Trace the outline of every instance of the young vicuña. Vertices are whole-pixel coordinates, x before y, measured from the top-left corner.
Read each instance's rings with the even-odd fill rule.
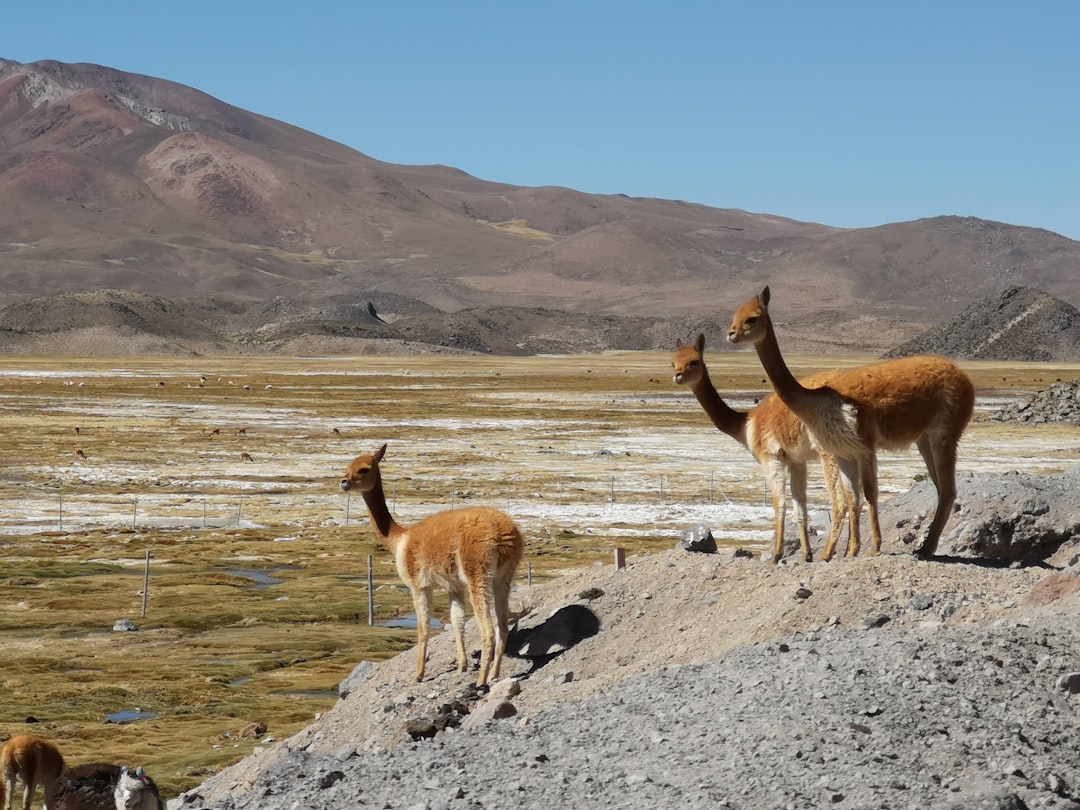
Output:
[[[481,635],[481,659],[477,685],[485,685],[499,676],[508,631],[510,584],[523,554],[523,540],[519,528],[509,516],[494,508],[478,506],[451,510],[433,514],[410,527],[399,526],[387,507],[379,466],[387,450],[385,444],[373,453],[359,456],[348,467],[340,485],[343,491],[358,489],[365,500],[373,526],[380,540],[393,553],[398,574],[411,591],[416,614],[418,643],[416,681],[422,680],[425,668],[431,603],[434,587],[446,588],[450,598],[450,614],[456,642],[458,670],[464,672],[468,666],[464,640],[465,591],[469,593]],[[494,627],[491,616],[492,607],[495,613]]]
[[[17,734],[7,740],[0,754],[7,794],[6,810],[12,810],[15,799],[16,779],[24,783],[22,810],[29,810],[36,786],[41,785],[43,790],[47,794],[49,788],[65,768],[64,758],[55,744],[40,737],[26,734]]]
[[[684,344],[679,339],[672,360],[675,384],[689,385],[703,409],[717,428],[748,449],[763,468],[774,511],[774,527],[772,562],[776,563],[783,557],[787,480],[790,473],[790,490],[794,504],[800,544],[805,562],[814,559],[808,538],[807,467],[809,462],[820,458],[830,503],[831,522],[828,548],[835,544],[833,533],[838,535],[849,504],[840,482],[835,460],[829,453],[818,453],[805,427],[776,394],[768,394],[749,412],[733,410],[721,397],[713,385],[704,358],[704,334],[699,334],[694,344]],[[824,372],[806,380],[809,385],[820,385],[839,372]],[[850,519],[857,521],[859,516],[855,513]]]

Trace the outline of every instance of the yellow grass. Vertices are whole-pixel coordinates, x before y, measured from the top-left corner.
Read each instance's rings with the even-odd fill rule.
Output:
[[[531,239],[541,241],[551,241],[554,237],[550,233],[537,229],[528,226],[526,219],[513,219],[507,221],[496,223],[488,223],[492,227],[505,232]]]

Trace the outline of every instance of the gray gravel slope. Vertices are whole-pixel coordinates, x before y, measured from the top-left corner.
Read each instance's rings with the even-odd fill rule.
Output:
[[[185,807],[206,806],[222,810],[349,807],[416,808],[684,807],[689,808],[962,808],[983,807],[1080,808],[1080,697],[1065,688],[1078,663],[1080,632],[1074,621],[1054,620],[1032,627],[1003,622],[991,627],[968,625],[893,632],[880,628],[819,631],[744,647],[708,664],[679,667],[632,679],[606,693],[539,712],[523,725],[513,718],[376,753],[357,754],[350,748],[331,756],[291,751],[247,793],[207,805],[190,795]]]

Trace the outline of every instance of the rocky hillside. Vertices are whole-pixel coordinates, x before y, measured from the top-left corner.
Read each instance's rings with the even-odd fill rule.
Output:
[[[1008,285],[1023,284],[1080,304],[1080,243],[1046,231],[963,217],[939,217],[850,231],[735,209],[717,209],[688,202],[587,194],[559,187],[521,187],[479,179],[445,166],[405,166],[385,163],[302,129],[236,108],[182,84],[93,65],[43,61],[27,65],[0,60],[0,305],[94,290],[126,290],[200,309],[212,334],[179,336],[209,345],[240,330],[228,318],[229,308],[282,300],[313,324],[307,333],[268,314],[268,347],[287,351],[300,333],[317,337],[311,348],[343,345],[356,338],[382,340],[384,349],[417,343],[449,349],[530,343],[513,330],[488,339],[485,322],[544,317],[553,323],[539,332],[522,330],[544,352],[552,345],[612,346],[601,317],[724,321],[736,304],[768,282],[774,293],[776,317],[805,350],[878,351],[896,344]],[[379,312],[436,310],[445,321],[404,325],[373,339],[364,324],[331,315],[323,302],[342,296],[350,302],[372,301]],[[161,332],[122,332],[131,350],[167,347]],[[93,349],[107,339],[106,333],[87,331],[74,336]],[[97,330],[94,306],[74,329]],[[642,326],[630,320],[609,330],[633,336]]]
[[[776,568],[740,554],[697,554],[676,549],[631,559],[623,571],[608,565],[568,573],[553,582],[514,593],[522,632],[553,636],[506,666],[507,678],[481,699],[467,687],[471,676],[452,673],[453,641],[446,632],[433,640],[428,681],[412,684],[413,651],[381,664],[362,664],[343,687],[344,699],[306,730],[226,769],[171,805],[190,808],[471,807],[781,808],[785,807],[1080,808],[1080,657],[1080,509],[1073,495],[1080,484],[1080,466],[1058,476],[983,475],[960,480],[960,512],[942,544],[946,557],[923,564],[912,558],[909,519],[932,511],[933,496],[925,486],[883,504],[882,523],[902,530],[886,538],[885,555],[807,564],[791,558]],[[1005,534],[1013,540],[1005,550],[987,539]]]
[[[1011,287],[998,294],[989,296],[971,305],[954,318],[912,338],[889,352],[886,356],[897,357],[931,352],[968,360],[1074,361],[1080,358],[1080,310],[1044,292],[1026,287]]]

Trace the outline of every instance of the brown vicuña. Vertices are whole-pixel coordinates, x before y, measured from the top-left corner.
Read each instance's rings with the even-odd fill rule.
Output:
[[[0,755],[7,792],[6,809],[12,810],[15,798],[16,779],[22,781],[24,785],[22,809],[29,810],[36,786],[41,785],[46,795],[50,786],[60,775],[64,768],[64,759],[58,748],[51,742],[35,735],[18,734],[7,740]]]
[[[411,592],[416,613],[418,642],[416,680],[421,681],[425,670],[431,602],[435,586],[446,589],[450,598],[450,614],[456,642],[458,671],[464,672],[468,666],[464,642],[465,590],[469,595],[481,634],[481,659],[477,685],[483,686],[499,676],[509,626],[509,598],[511,583],[523,553],[522,533],[512,519],[501,511],[488,507],[469,507],[436,513],[409,527],[400,526],[388,511],[379,466],[386,452],[386,444],[373,453],[362,455],[353,460],[340,484],[342,490],[358,489],[363,496],[373,525],[380,540],[393,553],[399,575]],[[493,627],[491,613],[493,608],[496,620]]]
[[[805,562],[814,559],[808,538],[807,467],[809,462],[820,459],[830,502],[831,523],[828,547],[835,544],[832,535],[840,532],[844,514],[849,510],[835,460],[829,453],[818,453],[805,427],[776,394],[768,394],[749,412],[737,411],[726,404],[713,385],[704,358],[705,335],[699,334],[694,344],[684,344],[679,339],[672,360],[675,383],[689,386],[705,412],[717,428],[748,449],[762,467],[775,515],[772,560],[775,565],[782,557],[785,522],[787,481],[790,474],[790,490],[795,506],[800,546]],[[807,384],[820,385],[839,372],[824,372],[806,380]],[[859,520],[855,513],[850,519]]]
[[[728,333],[730,343],[752,343],[778,395],[805,424],[821,448],[833,454],[853,493],[854,515],[859,513],[861,491],[865,493],[870,519],[873,553],[880,551],[881,535],[877,511],[877,450],[903,450],[915,442],[938,493],[937,508],[923,544],[915,551],[921,559],[933,557],[956,497],[955,472],[958,442],[973,413],[975,389],[968,375],[951,360],[933,355],[913,356],[855,368],[829,380],[828,384],[813,388],[804,387],[792,375],[780,351],[768,310],[770,291],[766,286],[762,293],[738,308]],[[848,557],[858,552],[858,523],[853,521]],[[827,559],[831,548],[821,555]]]

